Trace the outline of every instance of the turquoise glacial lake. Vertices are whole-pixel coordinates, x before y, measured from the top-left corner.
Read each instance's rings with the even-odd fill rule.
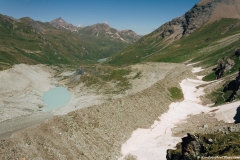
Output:
[[[106,58],[102,59],[99,59],[98,62],[102,63],[106,61],[108,59]]]
[[[43,94],[43,98],[42,98],[44,102],[47,106],[42,108],[43,113],[44,112],[58,109],[65,106],[69,103],[71,97],[69,92],[66,88],[62,87],[55,87],[57,88],[53,88]]]

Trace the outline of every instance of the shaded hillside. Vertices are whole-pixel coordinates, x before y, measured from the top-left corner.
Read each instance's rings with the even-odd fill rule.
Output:
[[[143,61],[152,61],[175,62],[183,62],[190,59],[195,58],[195,60],[200,57],[209,62],[213,60],[209,56],[213,58],[218,54],[215,53],[222,53],[234,48],[234,44],[235,46],[239,35],[239,26],[240,22],[238,18],[240,17],[239,8],[240,10],[240,1],[234,0],[203,0],[187,12],[182,16],[164,24],[150,34],[143,37],[137,42],[114,55],[108,64],[115,65],[131,64]],[[220,9],[224,10],[225,14],[221,13]],[[223,45],[218,46],[219,40]],[[203,50],[206,46],[208,50]]]

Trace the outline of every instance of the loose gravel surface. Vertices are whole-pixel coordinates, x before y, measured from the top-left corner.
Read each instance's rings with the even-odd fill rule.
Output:
[[[138,128],[147,128],[156,120],[158,116],[166,112],[170,103],[173,101],[168,90],[169,87],[180,87],[179,83],[184,79],[188,77],[192,77],[191,68],[181,64],[169,64],[169,69],[157,65],[157,63],[149,63],[150,67],[155,64],[156,68],[155,71],[152,66],[153,77],[156,78],[152,85],[148,85],[146,88],[140,89],[136,92],[132,92],[122,97],[105,101],[104,103],[85,108],[78,109],[65,115],[56,116],[38,125],[16,132],[9,138],[2,139],[0,142],[0,159],[19,159],[23,158],[30,159],[92,159],[118,159],[121,155],[121,145],[128,139],[129,139],[133,131]],[[163,72],[165,76],[155,76],[156,74],[160,74]],[[144,63],[143,67],[145,70],[148,65]]]

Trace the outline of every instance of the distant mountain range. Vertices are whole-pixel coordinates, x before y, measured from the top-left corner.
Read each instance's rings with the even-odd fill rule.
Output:
[[[38,64],[36,63],[53,64],[69,64],[73,65],[81,63],[96,63],[98,59],[108,57],[132,43],[138,40],[139,36],[131,30],[119,31],[105,24],[98,24],[81,28],[68,23],[61,18],[58,18],[50,22],[42,23],[44,22],[36,21],[28,17],[17,19],[4,15],[0,15],[0,37],[1,35],[0,44],[0,69],[8,68],[14,64],[21,63]]]
[[[132,43],[138,40],[139,38],[139,37],[136,33],[131,30],[117,30],[113,28],[112,28],[107,24],[103,23],[101,24],[97,24],[90,26],[89,26],[82,28],[79,29],[79,32],[81,35],[95,37],[103,37],[108,38],[114,40],[119,40],[128,43]]]
[[[132,43],[136,41],[141,37],[131,30],[118,30],[110,27],[108,24],[104,23],[100,23],[89,26],[83,27],[77,27],[64,21],[61,17],[58,18],[50,22],[50,24],[54,27],[58,29],[63,29],[68,30],[73,32],[77,32],[81,35],[87,36],[88,38],[92,37],[93,39],[94,37],[107,38],[113,40],[119,40],[128,43]]]

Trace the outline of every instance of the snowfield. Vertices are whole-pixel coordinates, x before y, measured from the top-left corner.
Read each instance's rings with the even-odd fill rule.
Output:
[[[166,151],[169,149],[174,149],[177,143],[181,142],[181,137],[172,137],[172,130],[179,122],[183,122],[187,119],[189,115],[205,114],[212,113],[211,111],[216,110],[215,116],[218,120],[222,120],[229,123],[233,123],[236,111],[240,104],[240,101],[233,103],[213,108],[206,107],[201,104],[200,96],[204,95],[204,88],[200,87],[197,90],[197,86],[208,83],[201,80],[185,79],[180,84],[182,91],[184,95],[184,100],[181,102],[176,102],[171,104],[167,113],[165,113],[159,117],[159,120],[156,120],[150,129],[142,129],[140,128],[134,131],[130,139],[125,142],[122,146],[121,151],[123,156],[118,160],[121,160],[129,154],[136,156],[138,160],[153,160],[166,159]],[[192,72],[195,73],[202,71],[200,67],[198,68],[193,68]]]

